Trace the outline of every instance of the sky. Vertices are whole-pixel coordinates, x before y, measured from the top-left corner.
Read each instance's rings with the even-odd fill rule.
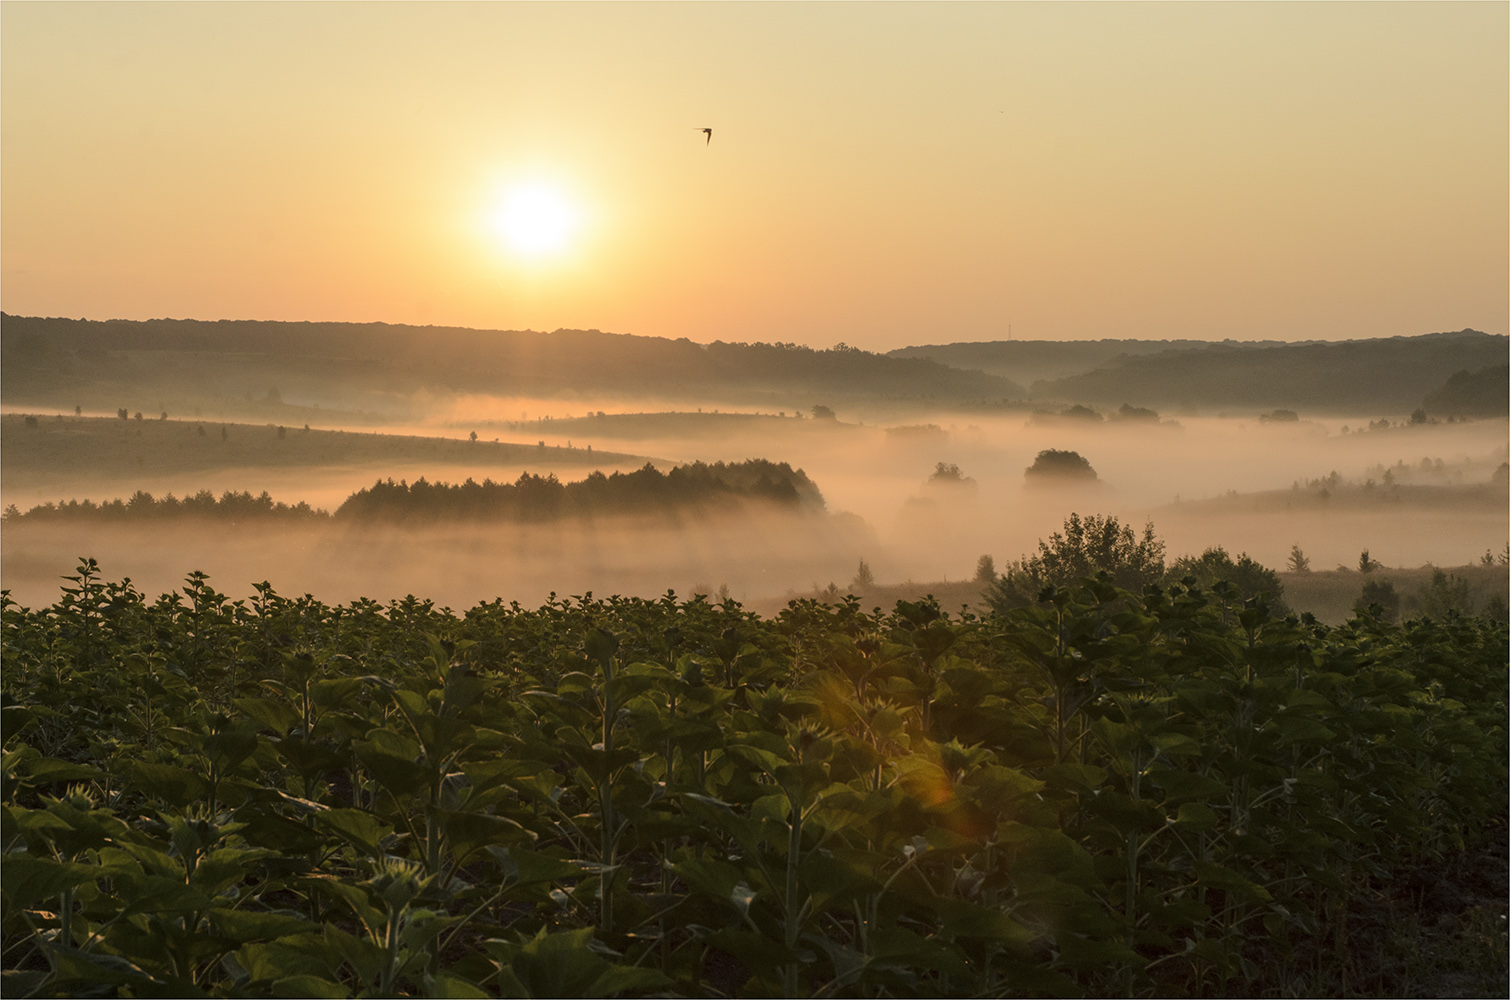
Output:
[[[83,317],[371,321],[510,329],[590,328],[652,336],[890,348],[971,340],[1140,338],[1341,339],[1510,326],[1510,3],[1107,4],[475,4],[45,3],[0,2],[0,307],[11,314]]]

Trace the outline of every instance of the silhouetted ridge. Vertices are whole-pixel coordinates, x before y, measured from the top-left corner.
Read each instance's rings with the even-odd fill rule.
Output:
[[[621,391],[640,393],[674,390],[775,389],[825,393],[966,399],[1021,397],[1027,390],[1008,379],[925,360],[894,358],[840,345],[823,351],[790,343],[713,343],[587,330],[507,331],[383,324],[161,319],[142,321],[20,317],[0,313],[0,341],[7,355],[3,373],[18,385],[41,376],[90,372],[89,360],[113,352],[169,352],[195,356],[199,363],[228,361],[233,356],[256,356],[296,370],[326,375],[382,373],[390,383],[492,392]]]
[[[1467,330],[1456,333],[1246,349],[1224,344],[1126,358],[1099,370],[1033,385],[1034,394],[1058,398],[1230,407],[1284,404],[1309,409],[1383,408],[1408,411],[1456,370],[1474,368],[1505,358],[1507,338]]]

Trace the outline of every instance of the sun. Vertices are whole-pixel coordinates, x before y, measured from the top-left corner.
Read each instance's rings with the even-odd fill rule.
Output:
[[[543,183],[515,188],[503,198],[491,217],[492,228],[508,249],[521,256],[534,259],[556,256],[569,249],[580,223],[580,215],[574,205],[555,187]]]

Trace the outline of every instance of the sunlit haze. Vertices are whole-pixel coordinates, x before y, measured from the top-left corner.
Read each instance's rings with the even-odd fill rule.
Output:
[[[507,247],[523,257],[535,259],[554,256],[567,250],[579,224],[578,212],[557,190],[542,183],[518,188],[510,192],[492,212],[490,222]]]
[[[932,341],[1099,338],[1333,339],[1507,327],[1510,11],[1504,4],[915,4],[751,5],[531,4],[4,4],[0,9],[1,257],[5,311],[25,315],[377,321],[509,329],[590,328],[655,336],[890,348]]]

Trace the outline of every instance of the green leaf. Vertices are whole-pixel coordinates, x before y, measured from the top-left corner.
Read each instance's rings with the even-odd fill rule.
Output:
[[[1198,884],[1232,893],[1253,902],[1272,902],[1272,896],[1267,890],[1235,872],[1222,866],[1195,859],[1193,864],[1198,877]]]
[[[350,991],[342,984],[315,974],[298,974],[274,980],[270,987],[273,996],[294,998],[303,997],[329,998],[329,1000],[337,1000],[351,996]]]
[[[353,935],[328,924],[325,929],[325,939],[340,957],[350,964],[364,983],[372,984],[388,963],[388,954],[375,941]],[[369,925],[370,933],[374,927],[382,925]]]
[[[615,965],[601,971],[583,991],[580,995],[584,997],[599,998],[609,997],[631,991],[653,990],[669,985],[672,981],[656,969]]]
[[[317,824],[331,830],[359,848],[370,857],[379,857],[384,853],[383,842],[394,833],[392,825],[382,821],[370,813],[361,810],[348,808],[334,808],[314,813]]]
[[[458,976],[442,972],[432,975],[428,973],[424,976],[424,996],[449,1000],[474,1000],[474,998],[489,998],[494,995],[483,990],[471,982]]]
[[[1207,830],[1215,827],[1219,820],[1217,814],[1208,806],[1203,803],[1195,802],[1187,802],[1180,805],[1175,823],[1183,828],[1194,830]]]
[[[248,943],[233,953],[232,958],[253,982],[269,983],[302,975],[324,978],[333,974],[332,963],[339,965],[339,959],[325,942],[323,935],[299,934],[264,943]]]
[[[735,958],[751,969],[768,971],[799,962],[799,957],[782,943],[752,931],[730,928],[723,928],[708,935],[705,939],[707,944]]]
[[[1035,935],[998,908],[963,901],[940,898],[934,905],[942,918],[942,934],[948,937],[987,938],[1018,949],[1025,949],[1033,940]]]
[[[471,854],[490,845],[525,847],[531,846],[535,838],[517,822],[511,819],[483,813],[440,810],[439,816],[442,832],[458,863],[462,863]]]
[[[588,632],[585,643],[587,654],[590,658],[597,661],[606,668],[619,648],[619,640],[611,633],[599,628],[594,628]]]
[[[240,909],[216,908],[210,914],[212,920],[222,934],[239,942],[276,938],[299,933],[316,933],[321,927],[301,917],[279,913],[253,911]]]
[[[361,690],[367,679],[363,677],[340,677],[321,679],[310,685],[310,701],[316,706],[322,709],[336,709],[345,705],[351,697]]]
[[[0,882],[0,890],[19,908],[31,907],[45,900],[54,899],[62,892],[95,880],[105,874],[97,866],[75,862],[63,862],[22,853],[8,853],[3,858],[3,878]]]
[[[1226,784],[1205,775],[1176,769],[1154,768],[1147,773],[1152,783],[1166,792],[1166,796],[1171,802],[1186,799],[1207,799],[1226,800],[1230,790]]]
[[[1093,792],[1105,782],[1108,772],[1105,768],[1073,762],[1067,762],[1048,767],[1045,772],[1046,782],[1051,786],[1056,786],[1084,793]]]
[[[127,760],[121,769],[124,778],[136,789],[147,795],[161,799],[171,805],[181,808],[206,797],[210,786],[203,778],[185,769],[172,765],[132,760]]]
[[[300,713],[285,702],[277,699],[251,698],[242,698],[233,701],[238,710],[261,726],[280,736],[284,735],[295,725],[301,721]]]
[[[119,876],[118,895],[130,900],[120,913],[121,919],[136,913],[168,914],[177,915],[206,911],[212,907],[214,901],[203,892],[169,876],[147,875],[133,878]]]
[[[506,971],[514,989],[529,997],[603,997],[632,990],[650,990],[670,985],[670,981],[657,970],[625,966],[609,961],[603,954],[615,954],[594,940],[592,927],[552,933],[542,929],[531,939],[515,943],[490,938],[483,946],[500,966],[500,972]]]
[[[1286,713],[1276,718],[1275,723],[1278,727],[1280,744],[1307,743],[1321,743],[1336,739],[1336,733],[1316,720],[1307,716]]]
[[[45,757],[30,762],[26,770],[27,783],[36,784],[56,782],[71,782],[100,780],[108,777],[108,773],[97,768]]]
[[[380,784],[397,796],[406,796],[426,788],[430,778],[430,768],[416,762],[422,755],[421,748],[412,740],[384,730],[374,730],[366,741],[355,741],[353,747],[362,764]]]

